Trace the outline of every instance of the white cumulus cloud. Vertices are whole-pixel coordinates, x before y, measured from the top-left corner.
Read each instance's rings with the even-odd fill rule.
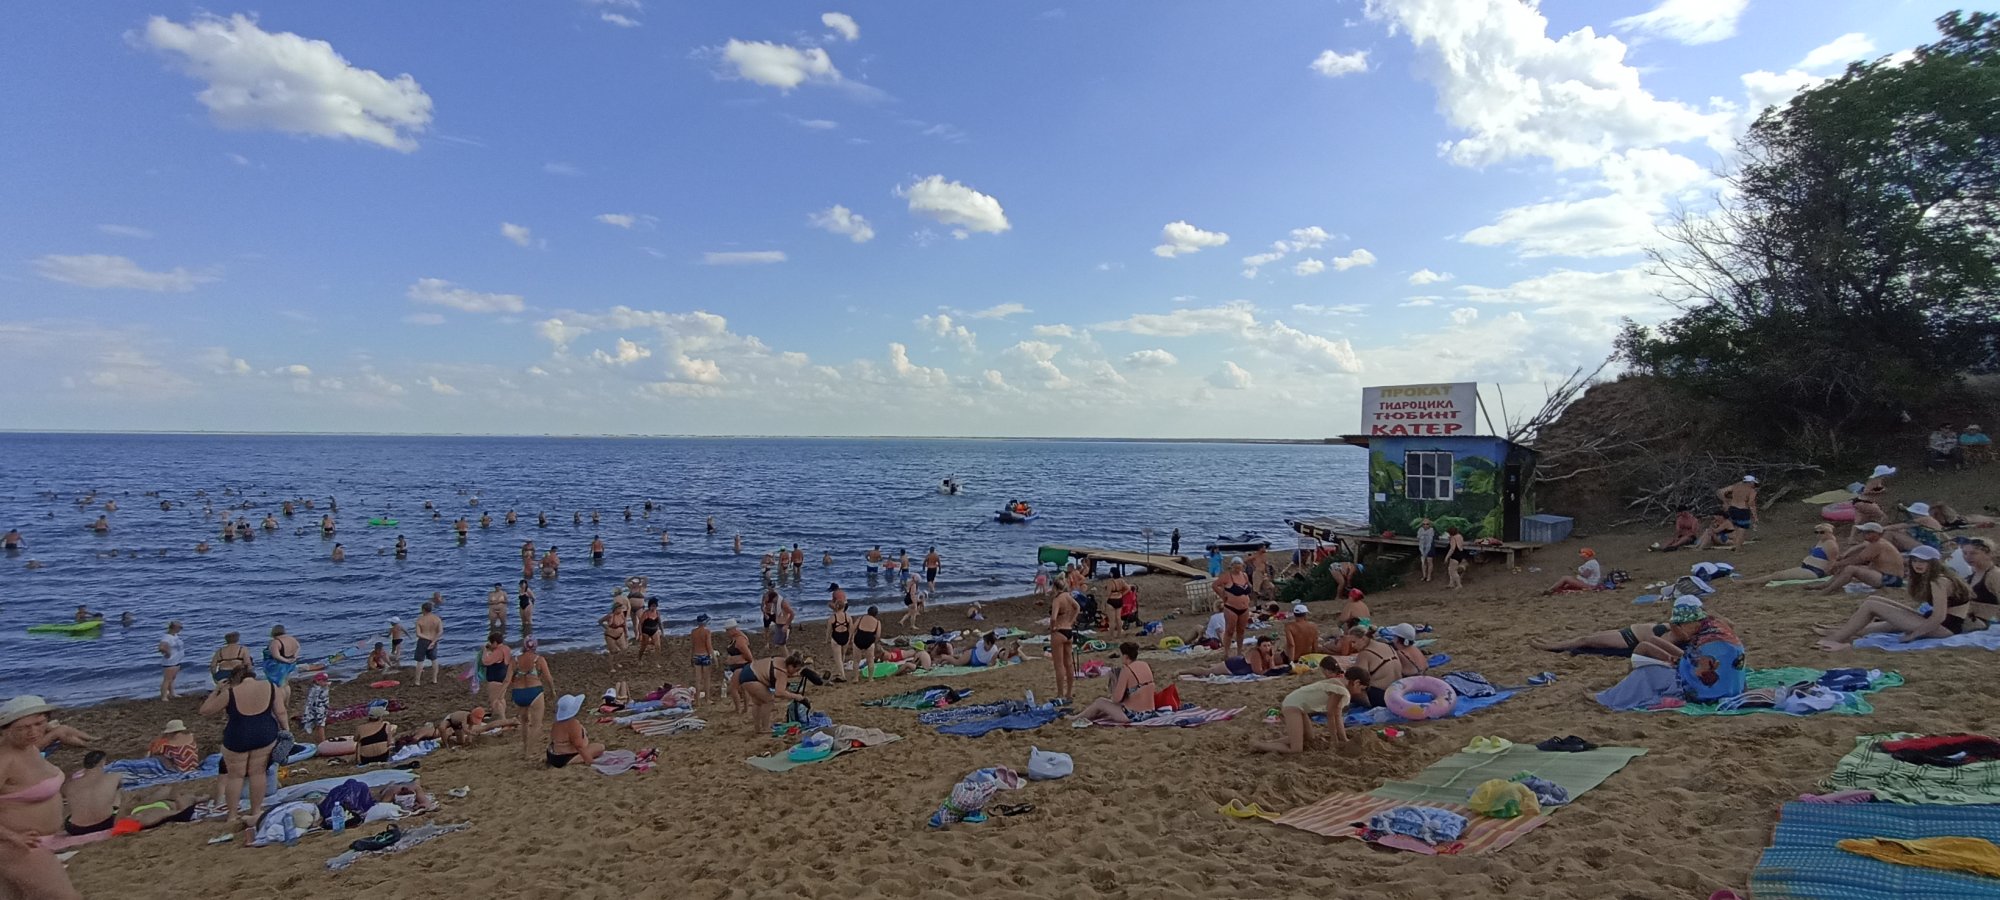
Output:
[[[1371,266],[1378,260],[1369,250],[1359,248],[1348,254],[1332,258],[1331,265],[1338,271],[1345,271],[1352,268]]]
[[[1225,361],[1220,369],[1208,377],[1208,383],[1218,388],[1228,390],[1246,390],[1253,385],[1252,374],[1233,361]]]
[[[1425,268],[1419,270],[1408,277],[1408,283],[1412,285],[1425,285],[1452,280],[1454,276],[1450,273],[1440,273]]]
[[[968,352],[974,350],[976,345],[976,336],[964,324],[956,324],[949,314],[923,315],[916,320],[916,325],[921,329],[936,336],[950,341],[958,345]]]
[[[456,396],[462,393],[458,388],[433,376],[428,376],[423,383],[435,394],[447,396]]]
[[[1615,24],[1619,29],[1656,35],[1690,45],[1717,42],[1735,35],[1738,21],[1748,5],[1749,0],[1661,0],[1658,6],[1649,11],[1617,20]]]
[[[1153,369],[1170,367],[1178,363],[1178,358],[1168,350],[1155,348],[1136,351],[1125,356],[1123,360],[1128,367]]]
[[[1367,6],[1369,16],[1406,35],[1417,48],[1419,74],[1434,85],[1443,119],[1465,135],[1444,145],[1444,155],[1455,164],[1478,167],[1532,157],[1547,158],[1558,170],[1590,166],[1616,150],[1698,140],[1721,143],[1733,118],[1731,110],[1704,111],[1686,103],[1656,97],[1642,84],[1640,71],[1627,62],[1624,42],[1584,27],[1555,39],[1548,35],[1549,22],[1536,5],[1515,0],[1375,0]]]
[[[1293,268],[1294,273],[1301,276],[1308,276],[1318,274],[1325,270],[1326,264],[1321,260],[1314,258],[1306,258],[1295,264]]]
[[[1309,64],[1313,70],[1326,77],[1335,78],[1350,74],[1365,72],[1368,67],[1366,50],[1345,54],[1341,54],[1329,49],[1320,54]]]
[[[623,14],[608,11],[600,13],[600,20],[624,28],[633,28],[640,27],[641,23]]]
[[[638,219],[635,214],[614,213],[605,213],[594,216],[595,221],[616,227],[630,229],[637,223]]]
[[[816,47],[801,48],[771,42],[730,39],[721,50],[722,59],[733,69],[735,77],[788,92],[804,83],[838,84],[844,79],[824,49]]]
[[[1877,47],[1865,34],[1856,32],[1844,34],[1827,43],[1812,50],[1797,64],[1797,68],[1810,71],[1843,64],[1872,54]]]
[[[1152,249],[1155,255],[1165,258],[1194,253],[1206,248],[1223,246],[1230,240],[1227,233],[1205,231],[1182,220],[1167,224],[1162,230],[1162,243]]]
[[[1016,315],[1031,313],[1033,311],[1018,302],[1007,302],[973,312],[969,314],[972,318],[987,319],[1004,319]]]
[[[521,295],[477,292],[457,286],[447,280],[432,278],[419,278],[407,291],[407,297],[415,302],[446,307],[473,313],[520,313],[525,307],[524,299]]]
[[[529,227],[513,223],[504,222],[500,224],[499,231],[504,238],[522,247],[546,246],[546,241],[538,242]]]
[[[807,220],[811,226],[838,235],[847,236],[853,243],[864,243],[873,239],[875,231],[865,217],[853,212],[844,206],[836,204],[824,210],[810,214]]]
[[[325,41],[309,39],[291,32],[265,32],[253,17],[239,14],[225,18],[202,13],[185,25],[157,16],[149,20],[140,39],[153,48],[175,55],[185,73],[208,84],[197,96],[218,126],[234,129],[268,129],[287,133],[358,140],[404,152],[413,151],[432,118],[433,101],[408,73],[391,79],[351,64]]]
[[[89,288],[181,293],[190,292],[198,285],[219,280],[215,275],[190,271],[179,267],[163,271],[146,270],[129,258],[109,255],[46,255],[36,260],[34,267],[40,276],[50,280]]]
[[[836,12],[822,13],[821,21],[824,26],[831,29],[844,40],[850,42],[857,40],[860,33],[858,25],[852,17],[844,13]]]
[[[954,227],[955,238],[965,239],[972,233],[1002,233],[1011,227],[998,200],[956,181],[948,181],[941,175],[932,175],[905,186],[896,187],[894,195],[907,199],[909,212]]]
[[[650,357],[652,353],[649,348],[622,337],[615,340],[614,352],[608,353],[601,349],[593,351],[591,358],[601,364],[611,366],[627,366]]]
[[[889,347],[890,370],[899,381],[922,387],[943,387],[949,383],[949,376],[942,369],[920,366],[910,360],[907,347],[903,344],[892,342]]]
[[[1511,245],[1523,257],[1557,256],[1606,257],[1637,254],[1659,240],[1658,227],[1675,203],[1698,201],[1704,189],[1715,183],[1712,174],[1696,161],[1663,149],[1637,149],[1609,156],[1600,165],[1601,178],[1588,187],[1601,192],[1591,196],[1550,200],[1503,210],[1495,222],[1469,231],[1460,240],[1482,246]]]

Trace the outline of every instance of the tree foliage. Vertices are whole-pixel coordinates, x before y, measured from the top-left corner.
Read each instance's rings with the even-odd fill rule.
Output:
[[[1940,39],[1909,54],[1849,65],[1845,73],[1761,114],[1741,143],[1741,162],[1712,212],[1682,214],[1653,258],[1682,312],[1654,329],[1629,324],[1617,348],[1630,367],[1736,403],[1772,425],[1838,430],[1914,407],[1969,368],[1990,364],[2000,319],[2000,14],[1951,13],[1938,20]]]

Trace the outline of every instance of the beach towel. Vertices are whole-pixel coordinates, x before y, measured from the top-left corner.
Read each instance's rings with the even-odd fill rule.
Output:
[[[816,734],[824,734],[833,739],[833,753],[824,758],[800,761],[791,759],[788,751],[779,751],[766,756],[747,758],[746,763],[761,770],[771,772],[786,772],[801,766],[825,762],[851,752],[901,740],[900,736],[876,729],[842,725],[837,725]]]
[[[972,691],[960,691],[947,685],[937,685],[932,687],[864,701],[861,705],[865,707],[907,709],[929,709],[957,702],[970,695]]]
[[[668,736],[703,730],[706,724],[705,720],[690,715],[668,719],[650,720],[634,724],[630,727],[638,733],[649,736]]]
[[[618,725],[629,725],[645,721],[689,715],[693,713],[694,709],[686,707],[662,707],[615,717],[611,721]]]
[[[1008,700],[971,706],[930,710],[919,715],[919,723],[937,726],[938,733],[976,738],[997,730],[1020,731],[1035,729],[1060,719],[1064,711],[1050,704],[1032,705],[1022,700]]]
[[[614,776],[630,771],[650,772],[657,755],[656,751],[648,750],[637,752],[619,749],[606,751],[591,763],[592,768],[601,775]]]
[[[327,869],[335,871],[342,871],[365,857],[395,854],[403,852],[447,834],[469,828],[471,822],[452,824],[428,823],[404,832],[397,842],[379,850],[365,851],[348,850],[328,860]]]
[[[1360,794],[1335,794],[1311,805],[1286,812],[1274,821],[1279,824],[1330,837],[1364,840],[1382,846],[1430,855],[1477,855],[1501,849],[1548,820],[1548,816],[1539,816],[1496,819],[1477,815],[1467,804],[1423,801],[1407,801]],[[1468,821],[1465,830],[1452,842],[1431,846],[1415,839],[1386,836],[1370,841],[1364,825],[1370,818],[1400,807],[1433,808],[1463,816]]]
[[[1161,713],[1151,718],[1127,723],[1097,722],[1091,723],[1099,726],[1120,727],[1192,727],[1228,720],[1242,712],[1244,707],[1226,709],[1191,706],[1175,711]]]
[[[1399,724],[1411,721],[1394,714],[1385,708],[1377,707],[1365,709],[1350,709],[1345,718],[1345,724],[1350,727],[1364,727],[1389,724]],[[1497,690],[1492,696],[1471,698],[1463,697],[1458,698],[1448,718],[1460,717],[1496,705],[1513,697],[1519,689]],[[1321,717],[1315,717],[1315,721],[1322,721]]]
[[[1856,747],[1838,762],[1833,773],[1820,783],[1828,790],[1872,790],[1880,802],[1899,804],[2000,804],[2000,761],[1976,762],[1950,768],[1899,761],[1878,746],[1885,741],[1922,736],[1910,733],[1863,734],[1855,739]]]
[[[113,761],[105,765],[106,770],[124,775],[120,786],[125,790],[135,790],[162,785],[213,777],[219,774],[221,754],[217,753],[207,756],[198,768],[189,772],[179,772],[166,765],[164,761],[157,757]]]
[[[1522,774],[1562,787],[1571,804],[1647,751],[1636,747],[1603,747],[1583,752],[1550,752],[1516,744],[1498,753],[1454,753],[1427,767],[1408,781],[1388,781],[1367,795],[1387,800],[1435,803],[1464,803],[1472,791],[1487,780],[1514,780]]]
[[[913,670],[910,674],[919,677],[929,677],[944,678],[987,673],[1009,668],[1007,665],[999,665],[982,667],[947,665],[929,669],[921,669]]]
[[[1803,683],[1817,683],[1825,673],[1819,669],[1799,667],[1753,669],[1746,674],[1745,691],[1788,686]],[[1886,672],[1862,691],[1840,692],[1838,703],[1822,712],[1835,715],[1865,715],[1873,712],[1873,706],[1861,695],[1902,685],[1905,681],[1897,672]],[[1780,713],[1803,715],[1810,711],[1796,707],[1757,707],[1721,708],[1720,704],[1690,703],[1675,708],[1680,714],[1693,716],[1742,715],[1757,713]]]
[[[1887,863],[1838,848],[1842,841],[1875,839],[1910,840],[1948,836],[2000,841],[2000,811],[1991,807],[1887,804],[1814,804],[1794,802],[1783,805],[1773,838],[1751,875],[1750,886],[1756,898],[1837,898],[1859,900],[1891,900],[1895,898],[1924,898],[1928,900],[1967,900],[2000,895],[2000,882],[1992,878]]]
[[[1854,647],[1896,652],[1901,652],[1947,648],[1974,648],[1992,651],[2000,649],[2000,628],[1990,628],[1984,630],[1964,633],[1943,638],[1930,638],[1904,642],[1899,634],[1884,633],[1867,635],[1853,642]]]
[[[438,749],[441,745],[440,741],[433,739],[407,745],[396,750],[389,759],[389,764],[396,764],[428,755]]]
[[[376,769],[358,772],[353,774],[320,779],[284,786],[268,795],[266,799],[267,808],[289,802],[311,799],[316,801],[346,781],[356,780],[372,788],[417,781],[417,773],[396,769]]]
[[[1268,676],[1257,674],[1233,675],[1217,675],[1209,674],[1205,675],[1183,674],[1179,676],[1180,680],[1214,684],[1235,684],[1261,681],[1276,676]]]
[[[1142,650],[1138,659],[1150,661],[1162,661],[1183,660],[1203,657],[1219,651],[1215,648],[1210,648],[1197,645],[1187,645],[1178,649],[1172,650]]]

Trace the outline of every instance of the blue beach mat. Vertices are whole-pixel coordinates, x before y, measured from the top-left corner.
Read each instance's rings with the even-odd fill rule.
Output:
[[[1019,699],[977,705],[934,710],[921,713],[918,718],[922,724],[937,726],[938,733],[976,738],[1000,730],[1019,731],[1032,730],[1060,719],[1065,711],[1050,704],[1031,706]]]
[[[1386,709],[1378,708],[1351,710],[1345,715],[1345,724],[1351,727],[1364,727],[1376,725],[1401,724],[1411,721],[1395,715]],[[1460,696],[1448,718],[1460,717],[1498,704],[1518,694],[1518,689],[1502,689],[1491,696],[1474,698]],[[1323,721],[1322,717],[1315,717],[1315,721]]]
[[[1852,838],[1918,839],[1928,837],[1961,836],[2000,841],[2000,807],[1975,805],[1819,804],[1794,802],[1784,804],[1772,842],[1752,872],[1750,887],[1757,900],[1894,900],[1898,898],[1924,898],[1928,900],[1968,900],[2000,896],[2000,879],[1887,863],[1837,848],[1837,841]]]
[[[1872,634],[1853,641],[1854,647],[1896,652],[1900,652],[1947,648],[1968,648],[1990,650],[2000,650],[2000,628],[1990,628],[1985,630],[1954,635],[1950,637],[1925,639],[1903,642],[1900,634]]]

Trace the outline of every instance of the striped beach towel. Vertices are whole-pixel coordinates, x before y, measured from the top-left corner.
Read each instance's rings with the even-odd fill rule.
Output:
[[[1403,806],[1425,807],[1442,809],[1465,817],[1469,824],[1457,841],[1431,847],[1409,838],[1388,838],[1370,843],[1430,855],[1478,855],[1502,849],[1547,820],[1547,816],[1526,816],[1509,819],[1495,819],[1479,815],[1463,803],[1400,800],[1359,794],[1335,794],[1311,805],[1289,811],[1278,818],[1275,823],[1330,837],[1364,840],[1362,825],[1370,816]]]
[[[1949,768],[1902,762],[1877,748],[1882,741],[1923,736],[1911,733],[1863,734],[1855,739],[1856,747],[1837,763],[1834,772],[1820,783],[1832,790],[1865,789],[1874,791],[1879,801],[1901,804],[2000,804],[2000,761],[1978,762]]]
[[[1784,804],[1771,844],[1752,873],[1750,886],[1757,900],[1891,900],[1895,898],[1923,898],[1927,900],[1967,900],[2000,896],[2000,879],[1892,864],[1836,848],[1838,840],[1877,837],[1905,840],[1928,837],[1961,836],[2000,841],[2000,810],[1990,806],[1903,805],[1879,803],[1849,804],[1791,803]]]
[[[1217,675],[1211,674],[1201,675],[1184,674],[1178,677],[1184,681],[1191,681],[1212,684],[1233,684],[1258,682],[1274,676],[1265,676],[1256,674],[1236,675]]]
[[[1176,711],[1160,714],[1152,718],[1123,725],[1107,722],[1096,722],[1097,725],[1119,727],[1193,727],[1228,720],[1241,713],[1245,707],[1239,707],[1228,709],[1196,707],[1188,707]]]

